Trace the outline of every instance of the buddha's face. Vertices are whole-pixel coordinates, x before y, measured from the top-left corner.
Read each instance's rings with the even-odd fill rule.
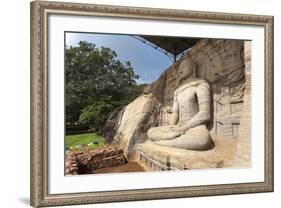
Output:
[[[180,64],[178,72],[180,77],[182,78],[180,79],[185,79],[191,77],[193,77],[195,68],[195,66],[185,61],[184,61]]]

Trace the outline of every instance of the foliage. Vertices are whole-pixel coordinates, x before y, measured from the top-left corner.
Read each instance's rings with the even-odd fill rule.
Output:
[[[72,124],[79,121],[81,123],[90,125],[97,130],[101,130],[107,116],[113,109],[121,105],[126,105],[138,96],[142,87],[136,84],[136,80],[139,77],[134,72],[130,62],[121,63],[117,58],[117,54],[109,48],[102,47],[98,48],[92,43],[85,41],[80,41],[78,47],[73,47],[71,46],[66,48],[65,65],[65,79],[66,101],[66,122]]]
[[[96,131],[101,130],[110,112],[116,108],[117,104],[102,100],[103,101],[97,101],[90,105],[89,105],[83,109],[81,114],[80,115],[79,122],[83,124],[88,124],[93,131]]]

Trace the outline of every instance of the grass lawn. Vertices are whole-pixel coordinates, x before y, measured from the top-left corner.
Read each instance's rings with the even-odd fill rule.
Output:
[[[71,135],[67,135],[65,141],[65,146],[69,148],[70,146],[74,146],[79,144],[82,145],[86,145],[90,143],[93,143],[93,146],[91,147],[101,147],[105,145],[105,143],[104,138],[100,135],[96,133],[87,133],[83,134],[79,134]]]

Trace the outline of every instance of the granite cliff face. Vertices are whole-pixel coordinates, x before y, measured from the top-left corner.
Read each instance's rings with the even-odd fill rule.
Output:
[[[121,106],[121,107],[116,108],[109,116],[106,122],[106,124],[103,129],[103,133],[102,134],[106,142],[110,144],[111,143],[112,143],[114,137],[121,123],[121,120],[124,112],[126,108],[126,107]]]
[[[220,40],[202,39],[196,43],[190,51],[179,60],[163,72],[160,78],[145,88],[143,95],[139,97],[115,115],[116,120],[113,133],[109,137],[108,142],[112,140],[112,144],[124,150],[127,157],[137,144],[145,142],[147,139],[146,133],[150,127],[167,125],[170,118],[165,109],[172,106],[174,91],[178,87],[181,76],[178,72],[179,65],[182,63],[192,63],[197,66],[195,76],[205,80],[210,84],[211,90],[211,120],[208,125],[208,129],[213,137],[221,138],[222,141],[240,141],[239,138],[244,138],[239,134],[248,134],[250,126],[245,119],[242,121],[247,123],[247,130],[241,131],[240,126],[241,116],[247,113],[244,109],[249,109],[249,102],[244,103],[246,81],[245,74],[247,74],[249,81],[250,73],[250,66],[246,65],[247,73],[245,72],[244,49],[244,41],[234,40]],[[246,144],[250,140],[249,135]],[[251,59],[248,56],[247,60]],[[247,90],[250,90],[248,86]]]
[[[113,139],[112,144],[117,147],[123,149],[124,153],[128,156],[130,152],[136,144],[143,143],[146,139],[146,133],[150,127],[155,126],[158,122],[159,106],[160,104],[151,93],[149,94],[140,96],[131,103],[125,107],[122,117],[120,121],[120,124]]]

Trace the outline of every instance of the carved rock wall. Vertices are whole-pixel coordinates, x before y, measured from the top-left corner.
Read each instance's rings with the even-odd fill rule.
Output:
[[[197,66],[196,75],[198,77],[207,80],[211,86],[212,92],[212,121],[210,124],[209,129],[216,134],[220,135],[224,138],[229,139],[233,139],[238,138],[241,112],[243,105],[243,100],[245,80],[244,49],[244,41],[234,40],[220,40],[202,39],[195,44],[191,50],[176,63],[172,65],[163,73],[158,81],[154,83],[152,89],[153,93],[157,95],[162,103],[160,111],[159,124],[160,126],[168,124],[170,114],[166,113],[164,109],[168,106],[171,106],[173,101],[173,93],[178,86],[178,82],[181,78],[177,72],[179,64],[182,62],[192,62]]]
[[[241,128],[239,128],[239,136],[237,142],[237,149],[232,165],[234,166],[238,166],[249,167],[251,164],[251,110],[251,41],[245,41],[244,45],[245,47],[245,70],[246,80],[244,94],[243,112],[242,114],[240,124],[241,122]]]
[[[146,132],[150,127],[166,125],[168,124],[170,114],[166,113],[164,109],[168,106],[172,106],[173,100],[174,92],[177,87],[181,77],[178,72],[179,65],[183,62],[191,62],[196,65],[196,69],[195,76],[207,80],[211,86],[212,112],[212,118],[208,127],[212,134],[224,139],[225,140],[235,140],[239,135],[240,118],[243,110],[245,79],[244,50],[244,41],[236,40],[222,40],[202,39],[196,43],[190,51],[179,60],[164,71],[157,81],[154,82],[144,90],[144,95],[139,97],[127,106],[122,113],[122,117],[117,129],[112,144],[117,147],[123,149],[127,157],[136,145],[136,144],[144,142],[147,138]]]

